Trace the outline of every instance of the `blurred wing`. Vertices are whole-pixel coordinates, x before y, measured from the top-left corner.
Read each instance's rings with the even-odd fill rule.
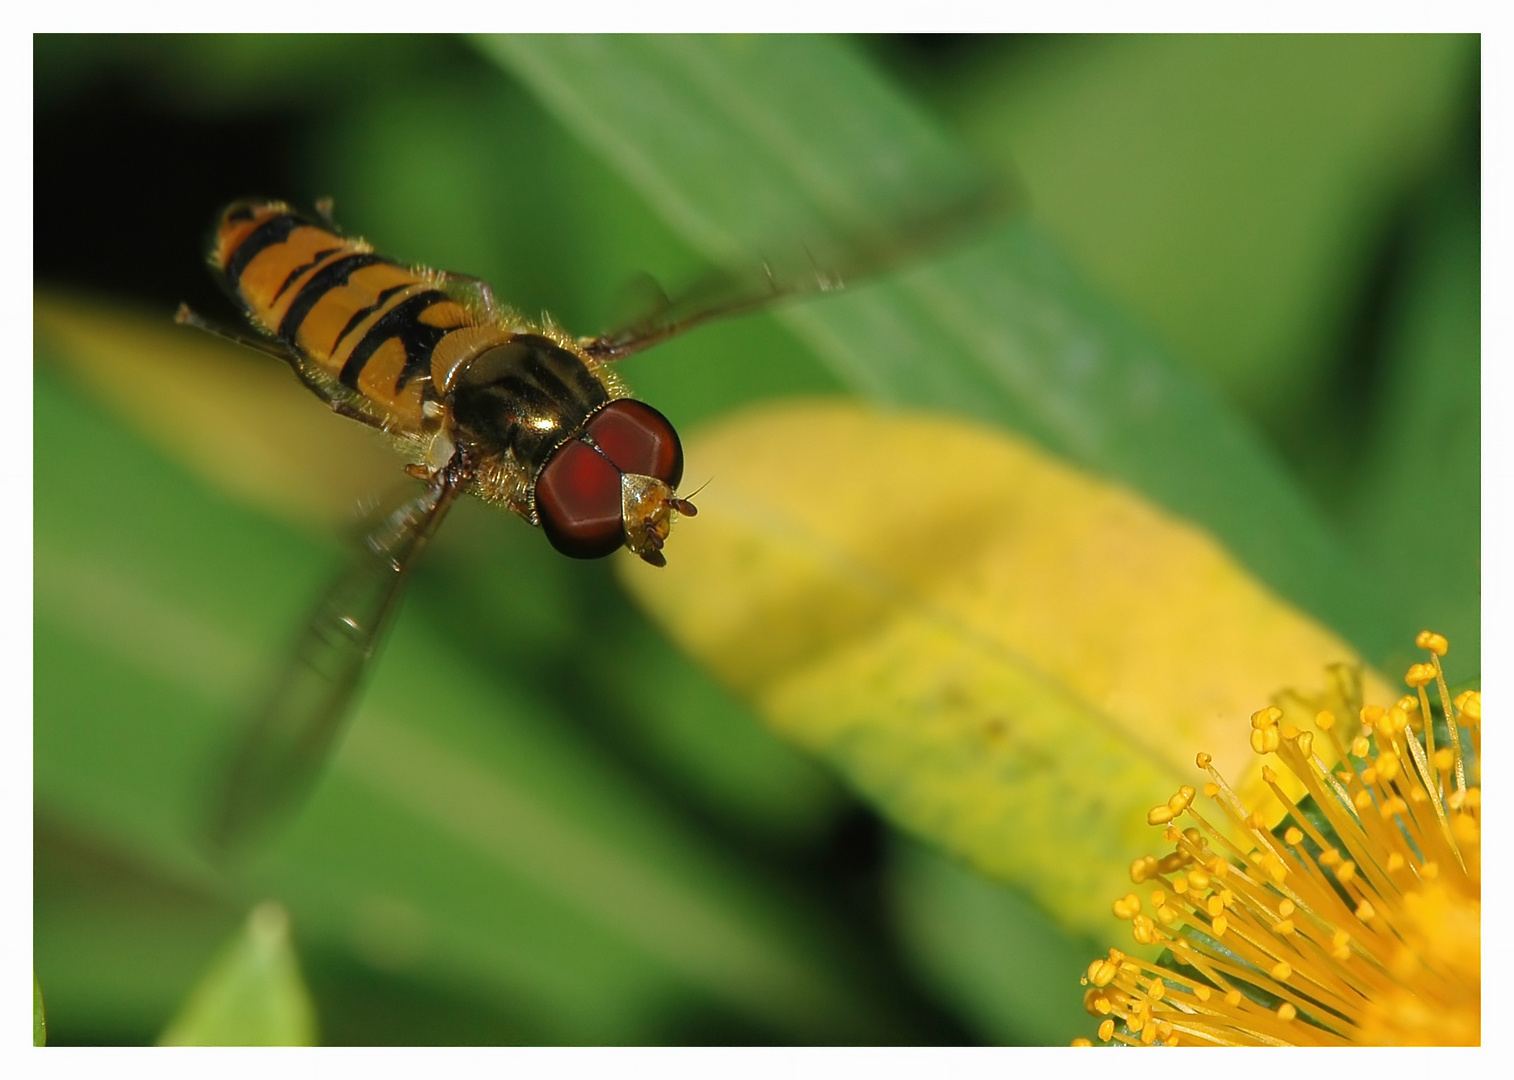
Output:
[[[218,797],[211,838],[216,850],[226,853],[242,848],[299,803],[324,765],[370,661],[390,621],[408,571],[447,512],[466,479],[448,470],[424,491],[388,514],[365,538],[357,557],[320,599],[270,695],[249,726],[233,758]]]
[[[763,259],[748,273],[715,272],[671,300],[648,279],[639,286],[651,299],[636,317],[600,337],[582,339],[581,344],[591,356],[604,361],[620,360],[713,320],[743,314],[792,297],[840,290],[855,282],[903,266],[938,249],[963,240],[1006,217],[1018,204],[1018,199],[1000,185],[984,183],[955,198],[939,201],[901,217],[889,228],[793,245],[794,250],[785,260]]]

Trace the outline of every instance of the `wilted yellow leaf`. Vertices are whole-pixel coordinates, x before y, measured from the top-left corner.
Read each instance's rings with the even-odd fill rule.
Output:
[[[889,816],[998,877],[1019,883],[1074,928],[1107,931],[1110,899],[1128,890],[1127,866],[1157,841],[1144,815],[1184,783],[1200,783],[1193,755],[1207,749],[1234,783],[1253,776],[1249,716],[1283,690],[1324,691],[1328,663],[1359,661],[1344,643],[1259,585],[1212,538],[1114,485],[1088,477],[1007,434],[940,417],[888,412],[852,403],[820,402],[762,407],[729,419],[689,442],[687,478],[710,484],[697,498],[700,515],[675,529],[665,571],[622,560],[623,580],[675,637],[757,707],[780,732],[828,759]],[[1371,680],[1368,695],[1382,699],[1383,686]]]

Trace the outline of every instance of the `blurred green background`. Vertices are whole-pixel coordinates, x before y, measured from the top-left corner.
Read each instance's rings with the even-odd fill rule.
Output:
[[[224,972],[252,909],[278,900],[322,1043],[1061,1043],[1087,1030],[1076,976],[1101,943],[1074,939],[1020,895],[903,838],[675,651],[619,591],[608,564],[568,562],[508,514],[462,505],[428,552],[338,759],[293,827],[236,875],[213,871],[194,844],[205,792],[244,712],[340,554],[336,506],[326,522],[224,483],[163,432],[193,425],[177,400],[153,427],[80,362],[85,345],[38,322],[35,375],[35,972],[47,1001],[50,1044],[155,1042],[208,973]],[[759,43],[776,61],[803,47],[806,77],[905,101],[932,131],[1023,193],[1024,216],[1095,307],[1216,396],[1218,422],[1253,439],[1382,601],[1390,641],[1433,625],[1469,658],[1479,645],[1479,44],[1466,37],[938,37]],[[486,277],[500,297],[587,334],[610,324],[624,283],[642,270],[675,284],[705,265],[685,220],[553,97],[544,65],[592,82],[549,44],[425,37],[35,37],[36,290],[70,318],[166,319],[180,300],[230,320],[201,262],[205,229],[231,197],[336,198],[337,219],[391,255]],[[626,362],[629,383],[685,430],[765,397],[863,390],[772,314],[716,325]],[[683,106],[648,93],[627,105],[672,125]],[[286,963],[272,993],[294,994]]]

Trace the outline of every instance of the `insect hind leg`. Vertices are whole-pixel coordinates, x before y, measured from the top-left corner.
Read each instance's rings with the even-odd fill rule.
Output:
[[[296,351],[277,340],[248,334],[218,325],[194,312],[187,304],[181,303],[175,314],[175,322],[206,332],[216,337],[250,348],[279,360],[290,366],[305,385],[324,401],[339,415],[353,419],[387,433],[388,429],[381,418],[365,410],[354,395],[347,393],[339,384],[314,372]]]
[[[217,325],[194,312],[187,304],[181,303],[174,316],[175,323],[192,327],[218,337],[255,350],[292,364],[297,364],[298,360],[287,347],[273,340],[244,333]]]

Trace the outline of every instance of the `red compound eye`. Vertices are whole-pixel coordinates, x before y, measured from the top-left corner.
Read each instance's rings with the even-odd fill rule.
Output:
[[[553,548],[573,558],[597,558],[611,554],[624,543],[620,470],[584,442],[574,439],[560,447],[542,469],[536,483],[536,508],[542,528]]]
[[[683,459],[680,441],[669,420],[652,407],[633,399],[619,399],[603,407],[588,424],[587,433],[621,471],[656,477],[675,489],[682,477]]]

